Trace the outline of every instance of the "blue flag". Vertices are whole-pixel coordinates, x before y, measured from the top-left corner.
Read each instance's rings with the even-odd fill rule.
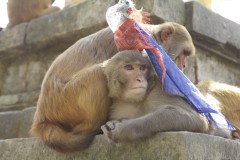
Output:
[[[161,46],[160,46],[135,22],[136,27],[139,28],[136,30],[142,32],[138,34],[143,34],[147,37],[148,37],[150,41],[154,48],[158,48],[163,57],[163,61],[166,68],[166,73],[164,81],[164,90],[169,93],[179,95],[185,98],[192,106],[195,110],[204,116],[209,120],[216,126],[220,128],[226,128],[231,130],[235,130],[235,129],[225,117],[219,111],[212,107],[209,103],[205,101],[203,96],[200,92],[195,86],[179,69],[166,53]],[[146,51],[150,59],[159,78],[160,80],[162,75],[162,70],[157,60],[156,56],[151,50],[147,49],[146,50]]]

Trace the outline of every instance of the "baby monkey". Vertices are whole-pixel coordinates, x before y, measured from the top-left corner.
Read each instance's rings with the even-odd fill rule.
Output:
[[[109,116],[110,120],[111,120],[101,127],[102,130],[107,137],[115,142],[125,142],[142,138],[146,138],[159,132],[174,131],[186,131],[203,133],[216,135],[219,136],[229,138],[231,137],[231,132],[225,129],[215,128],[211,125],[205,117],[195,111],[189,103],[183,98],[177,95],[172,95],[167,93],[162,90],[162,85],[156,76],[155,73],[147,56],[143,56],[141,52],[132,50],[127,50],[118,53],[107,62],[104,67],[104,72],[107,78],[109,91],[109,95],[113,100]]]

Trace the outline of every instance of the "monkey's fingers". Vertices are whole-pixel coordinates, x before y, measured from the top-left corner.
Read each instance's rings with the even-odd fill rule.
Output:
[[[102,126],[101,127],[101,128],[104,134],[108,141],[109,142],[110,142],[114,141],[115,142],[113,139],[112,137],[112,133],[111,130],[107,124],[106,124]]]
[[[106,124],[101,126],[101,130],[103,131],[103,134],[105,134],[109,132],[110,130],[110,129]]]
[[[111,129],[109,130],[114,130],[115,128],[117,123],[122,123],[120,121],[116,120],[111,120],[113,121],[109,121],[105,124]]]
[[[115,129],[115,124],[120,122],[116,120],[112,121],[109,121],[104,125],[101,126],[101,130],[105,133],[110,132],[110,131]]]
[[[234,131],[232,131],[232,135],[233,139],[239,139],[240,141],[240,131],[236,130]]]

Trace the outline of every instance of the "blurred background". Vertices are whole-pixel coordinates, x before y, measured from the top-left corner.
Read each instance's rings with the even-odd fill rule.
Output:
[[[240,10],[239,8],[240,4],[240,0],[195,0],[201,3],[208,8],[224,17],[229,19],[239,24],[240,24]],[[8,22],[7,11],[6,5],[8,0],[0,0],[0,27],[5,28]],[[54,1],[53,6],[57,6],[61,8],[61,9],[65,7],[66,6],[70,6],[75,5],[84,1],[87,1],[85,0],[55,0],[55,3]],[[185,2],[190,1],[192,0],[183,0]],[[137,0],[133,0],[135,1]]]

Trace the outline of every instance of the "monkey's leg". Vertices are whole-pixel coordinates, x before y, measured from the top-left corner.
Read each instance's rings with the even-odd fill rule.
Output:
[[[165,107],[148,114],[139,118],[126,120],[122,122],[110,121],[105,125],[101,127],[105,135],[110,139],[116,142],[123,141],[136,140],[136,139],[148,137],[158,132],[173,131],[186,131],[208,133],[208,123],[206,119],[194,111],[190,112],[183,109],[178,106],[165,106]]]
[[[108,98],[107,80],[103,72],[102,68],[98,65],[93,65],[95,66],[88,67],[84,69],[83,69],[73,76],[71,80],[65,85],[64,92],[65,96],[69,99],[69,103],[71,103],[71,101],[76,101],[77,105],[73,106],[76,111],[81,111],[82,115],[77,115],[80,117],[75,119],[80,119],[81,116],[82,118],[80,122],[86,124],[82,126],[80,124],[79,128],[79,131],[88,130],[99,130],[101,125],[105,123],[106,124],[108,111],[111,104],[111,99]]]

